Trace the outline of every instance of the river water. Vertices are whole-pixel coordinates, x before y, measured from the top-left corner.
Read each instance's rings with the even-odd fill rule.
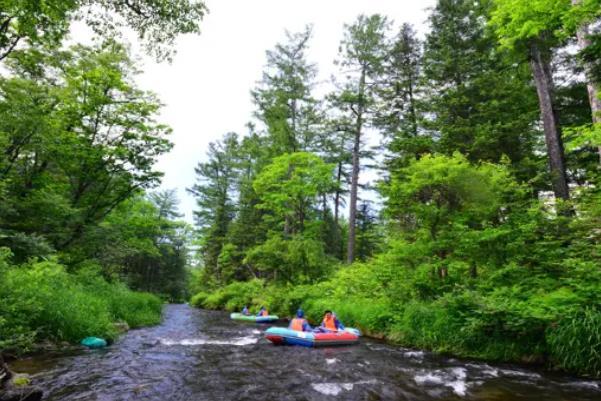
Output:
[[[165,307],[163,324],[158,326],[130,331],[111,346],[102,350],[80,350],[67,355],[48,355],[21,360],[11,365],[15,370],[32,374],[33,383],[41,386],[46,394],[44,400],[128,401],[277,400],[416,400],[558,401],[601,400],[601,383],[548,374],[513,366],[502,366],[447,358],[363,339],[358,346],[313,349],[301,347],[274,346],[262,338],[264,326],[232,322],[226,313],[193,309],[186,305],[169,305]]]

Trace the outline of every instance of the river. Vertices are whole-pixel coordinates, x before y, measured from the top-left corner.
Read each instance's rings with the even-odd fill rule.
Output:
[[[601,400],[601,383],[531,370],[509,365],[496,365],[448,358],[365,339],[357,346],[315,349],[300,347],[275,346],[262,338],[264,326],[232,322],[226,313],[193,309],[186,305],[169,305],[165,307],[163,323],[158,326],[129,331],[111,346],[102,350],[80,350],[67,354],[37,356],[12,363],[13,369],[31,374],[33,383],[43,387],[46,400],[126,401],[281,400],[417,400],[558,401]]]

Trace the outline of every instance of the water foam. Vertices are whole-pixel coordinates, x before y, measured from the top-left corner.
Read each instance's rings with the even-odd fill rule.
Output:
[[[330,359],[326,359],[326,363],[329,365],[334,364],[340,361],[336,358],[328,358]]]
[[[465,365],[468,366],[477,370],[481,374],[485,377],[491,378],[495,378],[499,376],[500,372],[499,369],[489,366],[491,365],[485,364],[474,364],[470,363]]]
[[[424,356],[424,352],[422,351],[406,351],[405,353],[404,351],[404,356],[411,358],[421,358]]]
[[[436,371],[419,374],[414,376],[414,381],[418,384],[436,384],[445,386],[451,388],[456,395],[463,396],[466,394],[468,385],[466,382],[467,373],[465,369],[460,367],[453,368],[449,371],[436,370]]]
[[[172,346],[180,345],[181,346],[213,345],[227,345],[242,346],[254,344],[258,342],[258,338],[247,336],[249,337],[242,337],[234,338],[230,340],[226,340],[196,339],[183,339],[179,340],[163,339],[160,340],[163,345]]]
[[[353,383],[312,383],[311,386],[314,390],[324,395],[335,396],[339,395],[342,391],[352,391],[355,385],[364,384],[371,384],[376,383],[376,380],[368,380],[364,381],[360,381]]]
[[[343,391],[351,391],[355,385],[352,383],[312,383],[311,385],[314,390],[322,394],[326,395],[335,396],[339,395]]]

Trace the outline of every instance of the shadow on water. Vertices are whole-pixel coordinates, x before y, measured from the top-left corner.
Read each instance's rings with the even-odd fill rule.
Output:
[[[108,349],[93,351],[84,350],[69,354],[42,356],[19,361],[12,365],[15,370],[32,374],[34,382],[45,390],[46,400],[94,400],[103,401],[134,400],[165,401],[238,400],[320,400],[336,398],[343,400],[415,400],[558,401],[601,400],[601,383],[564,377],[555,377],[519,368],[461,361],[364,340],[357,346],[318,349],[274,346],[261,337],[266,326],[243,324],[230,321],[226,313],[193,309],[186,305],[170,305],[165,308],[163,323],[159,326],[130,331]]]

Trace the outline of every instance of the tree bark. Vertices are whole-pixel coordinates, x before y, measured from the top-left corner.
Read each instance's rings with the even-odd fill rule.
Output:
[[[359,100],[356,115],[355,133],[352,160],[352,168],[351,185],[349,209],[349,234],[347,252],[347,261],[350,265],[354,260],[355,253],[356,227],[356,215],[358,188],[359,173],[360,167],[360,144],[363,125],[364,101],[364,97],[366,74],[365,67],[362,71],[359,84]]]
[[[553,83],[548,58],[543,55],[537,44],[533,42],[530,46],[531,57],[530,62],[534,79],[536,85],[543,124],[546,145],[548,154],[553,190],[556,198],[560,198],[565,200],[569,200],[569,191],[565,166],[564,151],[561,135],[561,130],[554,105],[553,92]]]
[[[598,83],[595,80],[591,71],[590,65],[585,63],[584,67],[585,71],[589,101],[592,112],[592,122],[595,124],[601,124],[601,100],[599,97],[600,92]],[[584,23],[577,31],[577,39],[580,50],[585,50],[591,43],[589,37],[588,24]],[[581,4],[582,0],[572,0],[572,5],[577,6]],[[601,164],[601,145],[597,149]]]

